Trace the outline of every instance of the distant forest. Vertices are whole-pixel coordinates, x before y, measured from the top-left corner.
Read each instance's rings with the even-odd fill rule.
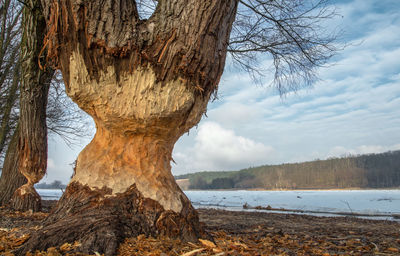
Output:
[[[44,182],[44,183],[37,184],[36,183],[35,188],[40,189],[65,189],[66,187],[66,185],[64,184],[62,184],[62,182],[58,180],[54,180],[53,182],[48,184]]]
[[[189,189],[294,189],[326,189],[349,188],[387,188],[400,187],[400,150],[383,153],[353,156],[338,158],[332,158],[325,160],[318,160],[307,162],[276,165],[268,165],[243,169],[239,171],[219,172],[201,172],[177,176],[176,179],[188,179]]]

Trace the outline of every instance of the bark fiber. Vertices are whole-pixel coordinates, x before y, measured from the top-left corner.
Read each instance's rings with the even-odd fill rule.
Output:
[[[25,184],[28,180],[18,171],[19,161],[18,145],[19,131],[19,125],[17,125],[6,152],[6,156],[4,162],[0,179],[0,206],[4,206],[8,204],[15,191],[21,186]]]
[[[47,166],[47,136],[46,113],[47,100],[50,82],[53,75],[54,71],[49,69],[43,70],[39,68],[40,58],[40,52],[43,47],[43,41],[45,34],[46,26],[46,22],[43,16],[40,1],[36,0],[25,1],[22,20],[23,34],[21,44],[21,65],[22,75],[20,93],[20,134],[18,143],[19,163],[19,171],[27,178],[27,183],[16,191],[11,200],[11,204],[14,209],[23,211],[30,210],[40,210],[40,198],[35,190],[33,186],[44,176]],[[31,202],[22,202],[27,199]]]
[[[149,63],[155,72],[158,81],[167,81],[179,78],[187,81],[187,85],[195,87],[200,92],[210,92],[216,89],[224,68],[229,36],[235,16],[238,0],[227,0],[219,1],[215,0],[201,1],[193,0],[183,1],[179,0],[159,1],[154,14],[147,20],[140,20],[137,10],[136,1],[126,0],[122,1],[110,0],[100,1],[42,0],[45,16],[47,17],[49,32],[46,39],[49,52],[49,58],[62,69],[67,86],[69,85],[69,60],[71,53],[78,48],[83,54],[90,75],[93,79],[97,79],[98,71],[110,65],[116,65],[119,72],[130,72],[140,66],[147,67]]]
[[[146,234],[153,237],[166,236],[181,239],[185,241],[194,241],[199,237],[206,237],[202,227],[200,227],[197,213],[186,198],[181,198],[184,205],[179,213],[172,211],[165,211],[163,207],[155,201],[144,197],[133,184],[127,191],[116,196],[106,197],[112,193],[109,189],[92,189],[87,186],[83,186],[76,182],[71,182],[67,189],[50,216],[44,221],[43,226],[24,247],[17,251],[17,255],[24,255],[30,250],[37,249],[44,250],[52,246],[59,246],[67,242],[72,243],[79,240],[82,245],[77,250],[81,252],[91,253],[98,252],[107,255],[115,255],[119,245],[126,237],[135,237],[141,234]]]
[[[3,114],[0,127],[0,152],[1,154],[6,146],[6,142],[7,138],[12,131],[11,129],[13,128],[10,121],[10,118],[12,118],[12,110],[18,97],[18,93],[17,93],[19,85],[20,67],[21,66],[17,64],[14,70],[13,75],[13,81],[8,93],[6,102],[5,107],[3,111]]]
[[[114,255],[119,242],[125,237],[141,234],[156,236],[164,235],[189,241],[194,241],[205,234],[192,205],[176,183],[171,173],[172,150],[177,139],[199,122],[206,109],[211,94],[215,91],[224,67],[229,34],[237,7],[237,0],[182,1],[178,0],[160,1],[153,15],[147,20],[139,20],[135,1],[127,0],[118,1],[112,0],[98,1],[42,0],[48,31],[45,41],[49,56],[61,70],[65,81],[67,94],[85,111],[93,117],[97,129],[95,137],[78,156],[74,175],[64,195],[42,229],[32,236],[28,242],[20,251],[25,251],[60,245],[68,241],[79,240],[82,244],[81,251],[89,253],[95,251],[109,255]]]

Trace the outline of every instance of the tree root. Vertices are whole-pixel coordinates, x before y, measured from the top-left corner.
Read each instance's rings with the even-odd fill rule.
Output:
[[[16,190],[13,195],[10,201],[11,206],[14,210],[21,211],[30,211],[37,212],[41,211],[41,198],[37,192],[31,184],[25,184]]]
[[[93,190],[74,181],[69,186],[53,211],[44,222],[42,229],[34,233],[28,241],[22,247],[15,251],[16,255],[24,255],[29,251],[44,250],[50,247],[57,247],[67,242],[71,243],[78,241],[81,245],[77,250],[84,253],[92,253],[96,252],[107,255],[115,255],[119,245],[126,237],[135,237],[141,234],[154,237],[165,236],[172,238],[178,238],[184,241],[196,241],[201,237],[208,237],[200,223],[196,212],[188,200],[182,198],[183,208],[180,213],[165,210],[160,204],[153,200],[144,198],[133,184],[125,193],[107,197],[110,193],[107,189]]]

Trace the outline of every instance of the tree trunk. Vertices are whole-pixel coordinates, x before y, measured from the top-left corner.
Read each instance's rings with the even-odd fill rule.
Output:
[[[13,78],[11,86],[7,95],[7,99],[3,111],[2,119],[0,127],[0,152],[1,154],[6,147],[6,142],[9,138],[10,134],[15,127],[11,125],[10,120],[12,117],[11,113],[14,106],[18,97],[18,92],[17,94],[19,84],[20,70],[20,65],[21,64],[17,63],[14,70],[13,71]]]
[[[20,252],[60,245],[66,242],[81,241],[80,251],[91,253],[95,251],[114,256],[120,242],[126,237],[142,234],[154,236],[164,235],[186,241],[194,241],[206,235],[198,220],[197,213],[176,183],[171,173],[172,149],[179,137],[200,121],[212,93],[216,88],[224,67],[228,38],[237,7],[237,1],[228,0],[190,1],[159,1],[154,15],[148,20],[139,20],[135,2],[107,0],[101,3],[97,1],[42,1],[48,23],[48,36],[49,56],[58,61],[65,81],[67,93],[81,108],[92,116],[98,129],[93,140],[79,155],[74,176],[52,214],[47,218],[42,229],[34,234]]]
[[[41,70],[39,67],[40,57],[39,59],[40,52],[43,47],[43,40],[45,35],[46,23],[43,16],[40,1],[36,0],[25,1],[22,20],[23,34],[21,44],[21,56],[22,74],[20,94],[20,135],[18,145],[18,151],[20,155],[19,170],[27,179],[27,183],[16,190],[11,200],[11,204],[14,209],[24,211],[28,210],[39,211],[41,207],[41,200],[34,188],[34,184],[38,182],[44,176],[47,166],[47,139],[46,110],[49,85],[54,72],[53,70]]]
[[[14,131],[14,133],[9,144],[4,162],[0,179],[0,206],[4,206],[4,205],[8,204],[13,194],[16,190],[18,188],[27,182],[26,178],[18,171],[19,161],[18,147],[19,131],[19,124]]]

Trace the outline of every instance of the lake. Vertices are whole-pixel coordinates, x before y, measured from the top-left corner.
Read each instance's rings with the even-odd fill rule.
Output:
[[[302,212],[293,212],[291,213],[310,214],[320,216],[334,216],[345,213],[358,213],[367,216],[360,216],[366,218],[394,220],[393,215],[400,215],[400,190],[317,190],[305,191],[301,190],[297,191],[253,191],[240,190],[236,191],[184,191],[195,208],[216,208],[230,210],[244,210],[242,205],[246,204],[251,207],[260,206],[265,207],[269,206],[275,209],[289,209]],[[57,189],[37,189],[43,200],[57,200],[62,196],[62,191]]]

